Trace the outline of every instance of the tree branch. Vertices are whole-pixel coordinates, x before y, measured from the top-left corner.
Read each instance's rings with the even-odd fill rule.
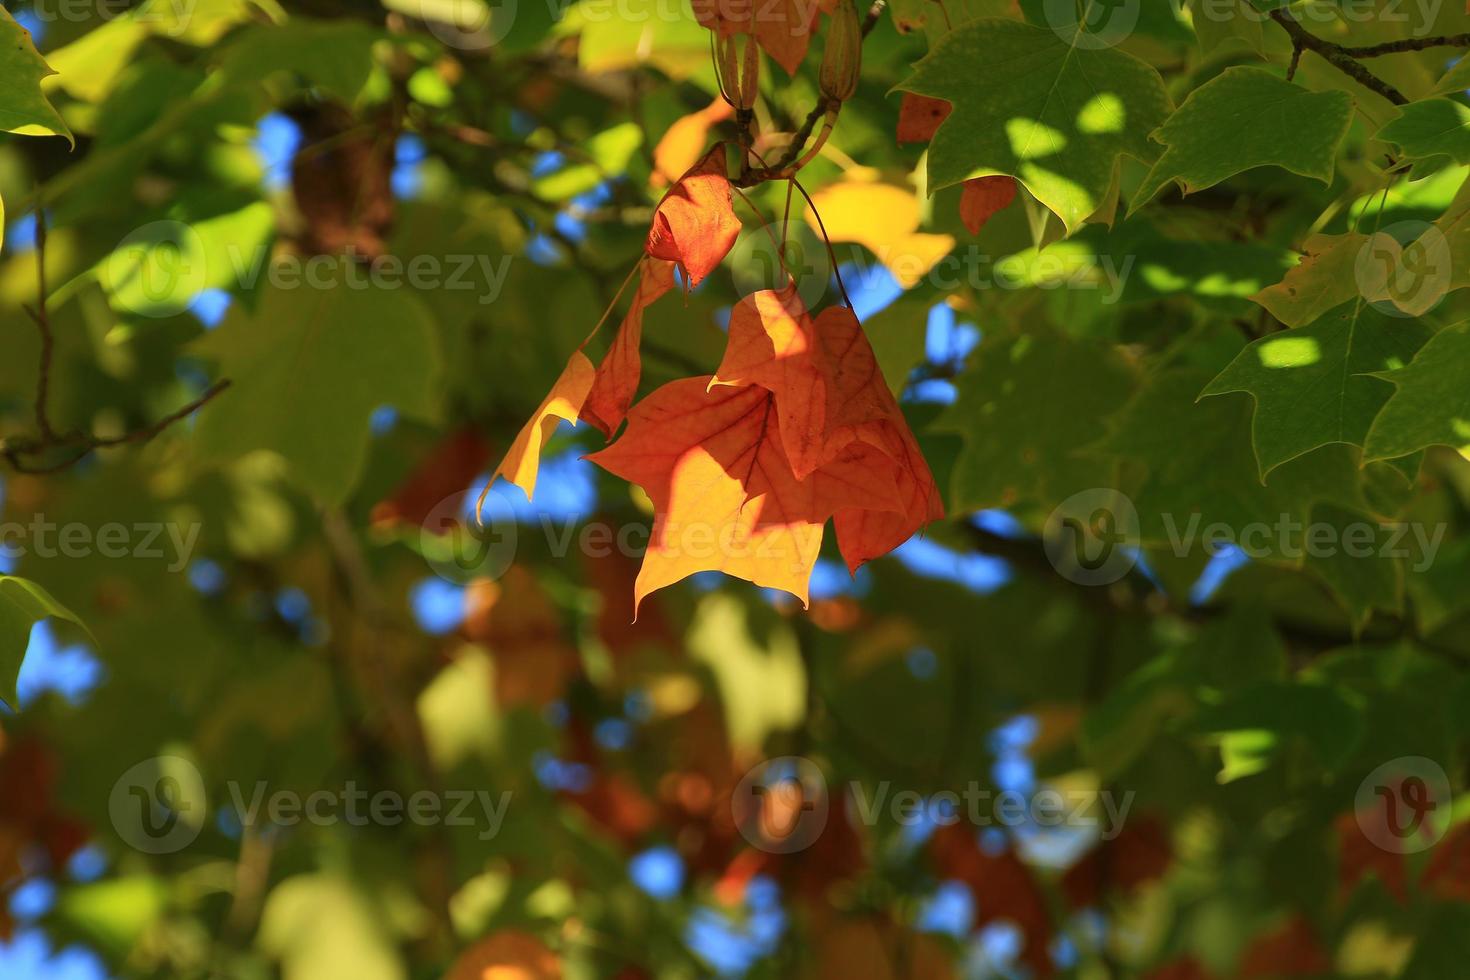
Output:
[[[1311,34],[1283,9],[1272,10],[1270,15],[1290,36],[1295,46],[1316,53],[1338,70],[1396,105],[1406,105],[1409,100],[1393,86],[1378,78],[1356,61],[1352,50]]]
[[[1415,52],[1438,47],[1470,47],[1470,33],[1408,39],[1386,42],[1374,45],[1358,46],[1354,47],[1342,46],[1340,50],[1354,58],[1372,58],[1397,53]]]
[[[54,338],[47,305],[46,250],[46,223],[44,209],[37,205],[35,235],[38,290],[37,307],[23,306],[40,333],[39,373],[35,401],[36,439],[13,439],[0,442],[0,453],[16,472],[31,474],[49,474],[69,468],[97,449],[131,443],[147,442],[176,422],[188,416],[231,385],[229,379],[218,381],[197,398],[178,410],[150,424],[118,436],[100,437],[88,432],[58,433],[50,420],[48,402],[54,351]],[[27,459],[44,455],[55,449],[74,448],[74,453],[60,462],[37,465]]]
[[[734,183],[740,187],[751,187],[769,180],[782,179],[789,176],[786,172],[799,158],[816,125],[834,108],[834,101],[822,97],[808,114],[781,156],[768,166],[754,169],[742,174]],[[862,24],[861,35],[865,39],[873,29],[886,6],[888,0],[875,0],[869,8]]]

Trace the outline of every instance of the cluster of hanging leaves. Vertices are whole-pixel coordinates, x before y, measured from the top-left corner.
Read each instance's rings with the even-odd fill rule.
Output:
[[[656,519],[635,587],[635,608],[648,593],[711,569],[794,594],[808,606],[808,581],[820,551],[824,526],[831,518],[849,571],[891,551],[944,512],[934,480],[850,306],[830,307],[814,317],[805,309],[791,277],[783,288],[745,295],[730,313],[728,345],[715,374],[670,381],[630,408],[641,375],[640,342],[646,308],[674,286],[675,268],[692,289],[718,267],[735,243],[741,224],[734,213],[724,145],[717,145],[673,185],[655,210],[631,305],[600,365],[595,368],[579,348],[496,469],[533,497],[540,454],[559,420],[590,423],[608,437],[628,419],[628,428],[614,444],[590,457],[605,469],[640,486],[654,503]]]
[[[488,978],[1130,976],[1159,980],[1299,977],[1440,980],[1470,961],[1470,464],[1470,14],[1457,4],[1264,0],[620,0],[279,5],[274,0],[78,5],[39,0],[0,10],[0,467],[0,976],[22,955],[120,977]],[[470,800],[470,823],[283,819],[252,793],[339,794],[346,787],[408,799]],[[1079,582],[1058,527],[1120,530],[1098,515],[1120,498],[1137,514],[1117,578]],[[808,847],[783,849],[814,803],[790,780],[749,793],[753,765],[796,756],[826,781],[826,824]],[[1007,790],[1034,805],[1019,825],[978,827],[962,793]],[[1076,822],[1050,827],[1034,808],[1053,791]],[[160,854],[131,818],[189,837]]]

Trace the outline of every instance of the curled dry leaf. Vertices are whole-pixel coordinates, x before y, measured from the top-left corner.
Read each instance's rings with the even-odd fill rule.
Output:
[[[337,255],[346,252],[367,261],[385,252],[385,239],[395,216],[395,201],[391,185],[396,135],[390,118],[383,114],[365,120],[356,118],[348,108],[331,102],[295,105],[287,112],[301,128],[302,141],[291,167],[293,196],[305,222],[300,244],[307,254]]]
[[[477,503],[477,512],[483,504],[489,485],[502,476],[522,489],[529,499],[534,496],[541,452],[555,431],[558,420],[576,423],[594,381],[595,370],[586,356],[577,350],[571,357],[549,393],[519,433],[483,491]]]
[[[669,190],[656,208],[644,251],[651,257],[676,262],[692,289],[719,265],[736,241],[741,225],[733,210],[731,186],[727,176],[726,152],[723,144],[717,144]]]

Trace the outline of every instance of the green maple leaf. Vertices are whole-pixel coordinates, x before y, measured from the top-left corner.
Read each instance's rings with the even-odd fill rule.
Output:
[[[1371,374],[1407,364],[1432,332],[1419,321],[1389,317],[1361,301],[1328,315],[1307,326],[1272,334],[1250,344],[1201,392],[1201,397],[1237,392],[1248,392],[1255,400],[1252,437],[1262,478],[1279,465],[1329,443],[1362,444],[1375,417],[1393,392],[1391,386]]]
[[[1027,502],[1050,506],[1078,491],[1111,482],[1113,465],[1077,451],[1104,435],[1103,418],[1122,407],[1137,380],[1134,370],[1108,346],[1074,341],[1060,334],[989,338],[971,356],[967,369],[956,380],[958,400],[938,421],[935,428],[964,435],[964,447],[953,469],[950,506],[959,511]],[[1070,393],[1065,399],[1057,397],[1058,390]]]
[[[1421,160],[1445,155],[1460,164],[1470,163],[1470,107],[1446,98],[1434,98],[1403,106],[1400,116],[1385,124],[1375,135],[1375,139],[1396,144],[1401,149],[1406,160]]]
[[[1359,295],[1355,274],[1369,236],[1358,232],[1339,235],[1313,235],[1305,244],[1300,262],[1289,270],[1280,282],[1256,293],[1251,299],[1265,308],[1278,320],[1289,327],[1299,327],[1316,320],[1324,314]]]
[[[1431,445],[1446,445],[1464,452],[1470,449],[1470,323],[1461,323],[1441,331],[1423,345],[1411,363],[1395,370],[1380,373],[1376,376],[1395,386],[1367,433],[1365,457],[1372,460],[1396,458]]]
[[[1304,521],[1313,503],[1326,501],[1363,513],[1375,512],[1365,491],[1365,480],[1382,476],[1378,467],[1369,474],[1359,468],[1357,452],[1344,445],[1327,445],[1280,466],[1262,481],[1246,430],[1247,403],[1236,399],[1195,399],[1210,375],[1194,368],[1179,367],[1155,375],[1122,409],[1108,420],[1109,434],[1092,448],[1142,464],[1143,472],[1129,471],[1122,488],[1138,509],[1142,542],[1179,546],[1192,522],[1196,530],[1219,522],[1238,534],[1249,524],[1276,525],[1285,514],[1295,521]]]
[[[41,81],[54,73],[37,51],[28,32],[18,24],[8,11],[0,10],[0,130],[26,135],[61,135],[74,143],[68,127],[41,91]]]
[[[1350,125],[1354,101],[1346,93],[1335,91],[1314,93],[1257,67],[1233,67],[1196,89],[1152,137],[1167,146],[1131,202],[1130,213],[1147,203],[1170,181],[1178,181],[1186,194],[1213,186],[1236,174],[1259,166],[1275,166],[1329,183],[1334,172],[1337,149]]]
[[[81,619],[60,603],[39,585],[26,579],[0,574],[0,701],[14,708],[18,706],[17,679],[29,642],[31,630],[36,622],[51,617],[63,619],[86,628]]]
[[[1156,69],[1119,50],[1069,44],[1051,30],[1008,20],[980,19],[948,33],[898,88],[951,102],[954,109],[936,133],[928,154],[928,178],[931,191],[977,176],[1003,174],[1015,176],[1042,203],[1060,217],[1070,234],[1105,201],[1123,154],[1150,163],[1158,153],[1147,135],[1168,116],[1172,103]]]
[[[1358,553],[1350,553],[1345,546],[1332,548],[1321,554],[1307,554],[1303,565],[1322,579],[1328,585],[1339,604],[1348,614],[1354,631],[1364,627],[1375,608],[1398,614],[1402,611],[1405,574],[1405,561],[1393,553],[1399,543],[1392,528],[1366,518],[1362,512],[1323,502],[1312,509],[1311,518],[1314,524],[1333,528],[1333,541],[1347,542],[1350,535],[1358,535],[1354,545]]]
[[[440,370],[437,337],[430,315],[418,299],[405,291],[376,288],[354,289],[342,284],[327,289],[266,289],[252,313],[236,303],[223,325],[194,345],[195,352],[218,361],[221,374],[234,384],[201,411],[194,439],[206,458],[229,459],[263,448],[284,456],[297,480],[327,503],[341,502],[354,487],[362,468],[370,436],[370,416],[374,409],[385,404],[411,415],[431,417],[435,407],[435,379]]]

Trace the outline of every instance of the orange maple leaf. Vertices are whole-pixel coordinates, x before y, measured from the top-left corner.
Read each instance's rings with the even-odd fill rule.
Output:
[[[732,311],[729,342],[714,384],[755,384],[775,394],[777,421],[785,451],[796,477],[803,478],[839,454],[860,445],[874,462],[875,477],[898,488],[901,507],[894,509],[845,508],[834,515],[839,547],[851,570],[901,544],[924,524],[943,517],[943,506],[924,457],[884,379],[870,345],[855,315],[847,307],[832,307],[811,319],[791,286],[781,291],[761,291],[745,298]]]
[[[574,352],[549,393],[521,430],[478,498],[476,509],[478,513],[491,486],[497,477],[503,476],[523,490],[529,499],[533,497],[538,473],[541,452],[555,431],[559,420],[576,423],[593,382],[596,373],[589,359],[579,351]]]
[[[724,145],[717,144],[670,188],[656,208],[644,250],[649,256],[678,263],[692,289],[717,267],[733,246],[742,226],[734,213]]]
[[[640,263],[640,284],[609,350],[596,370],[583,351],[591,336],[572,354],[549,394],[522,429],[478,499],[477,514],[494,480],[502,475],[522,489],[530,500],[534,493],[541,451],[556,429],[552,421],[589,422],[609,437],[624,420],[641,378],[640,350],[643,315],[646,307],[673,287],[673,266],[670,262],[647,258]]]
[[[872,447],[856,441],[804,480],[797,479],[778,435],[773,393],[759,386],[712,388],[710,375],[667,383],[632,408],[624,434],[613,445],[588,457],[608,471],[642,487],[653,502],[656,514],[651,537],[635,586],[635,608],[650,593],[700,571],[715,570],[764,586],[786,590],[807,604],[809,578],[820,547],[825,521],[835,514],[855,509],[896,510],[899,492],[880,464],[882,455]]]
[[[637,390],[641,375],[640,348],[644,310],[674,287],[673,263],[659,259],[645,258],[641,263],[639,286],[614,339],[597,370],[593,383],[580,412],[581,419],[595,425],[608,439],[625,418]]]
[[[962,221],[971,234],[978,234],[992,216],[1010,204],[1016,196],[1016,182],[1014,178],[1006,175],[995,175],[969,179],[963,183],[959,211]]]

